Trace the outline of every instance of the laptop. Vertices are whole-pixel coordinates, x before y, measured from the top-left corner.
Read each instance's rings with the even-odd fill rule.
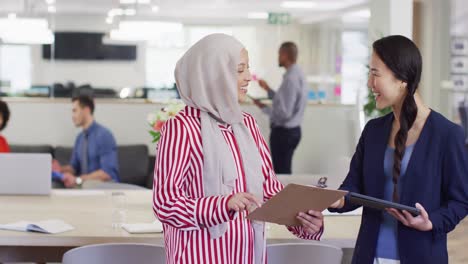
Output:
[[[0,154],[0,195],[49,195],[51,191],[51,168],[52,158],[50,154],[5,153],[6,154]]]

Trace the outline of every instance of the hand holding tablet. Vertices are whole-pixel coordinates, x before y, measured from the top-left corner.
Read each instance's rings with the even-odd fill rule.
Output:
[[[360,205],[376,209],[383,210],[390,208],[393,208],[399,210],[405,210],[410,213],[414,216],[417,216],[421,214],[420,210],[414,207],[412,207],[389,201],[376,198],[369,196],[363,195],[358,193],[350,192],[349,195],[349,200],[351,203]]]

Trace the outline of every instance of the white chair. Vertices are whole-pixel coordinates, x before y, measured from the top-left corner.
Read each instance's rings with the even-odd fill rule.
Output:
[[[267,246],[267,263],[270,264],[341,264],[343,253],[342,249],[334,246],[324,244],[312,243],[285,243],[283,244],[272,244]]]
[[[141,264],[162,264],[166,263],[166,258],[164,246],[159,245],[124,243],[111,243],[107,244],[100,244],[84,246],[67,251],[64,255],[62,263],[65,264],[132,264],[136,263]]]

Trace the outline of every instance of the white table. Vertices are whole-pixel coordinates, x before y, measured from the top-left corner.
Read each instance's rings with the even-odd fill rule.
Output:
[[[79,190],[54,190],[50,196],[0,196],[0,224],[24,220],[37,221],[49,219],[61,219],[74,226],[76,230],[54,235],[26,232],[20,232],[0,230],[0,262],[23,262],[27,261],[42,262],[60,262],[64,252],[72,248],[89,244],[117,242],[163,244],[163,234],[150,234],[132,235],[121,229],[113,229],[111,225],[111,213],[112,209],[111,190],[100,191],[96,190],[89,191]],[[348,255],[352,253],[360,222],[360,216],[325,216],[325,232],[321,241],[342,247]],[[155,219],[152,210],[152,192],[148,190],[130,190],[125,192],[127,199],[127,223],[151,222]],[[311,242],[298,239],[281,226],[275,225],[267,225],[268,243],[289,242]]]

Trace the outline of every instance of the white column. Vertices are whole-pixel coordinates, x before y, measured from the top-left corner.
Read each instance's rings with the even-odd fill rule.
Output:
[[[402,35],[411,39],[413,30],[413,0],[371,0],[370,3],[371,16],[369,26],[369,41],[372,42],[382,37],[390,35]]]
[[[451,120],[452,118],[449,100],[453,94],[441,89],[442,82],[450,79],[450,13],[451,1],[445,0],[428,0],[426,1],[421,1],[422,8],[421,13],[421,44],[420,48],[423,59],[423,70],[421,82],[419,89],[425,103],[433,109],[440,112]]]

